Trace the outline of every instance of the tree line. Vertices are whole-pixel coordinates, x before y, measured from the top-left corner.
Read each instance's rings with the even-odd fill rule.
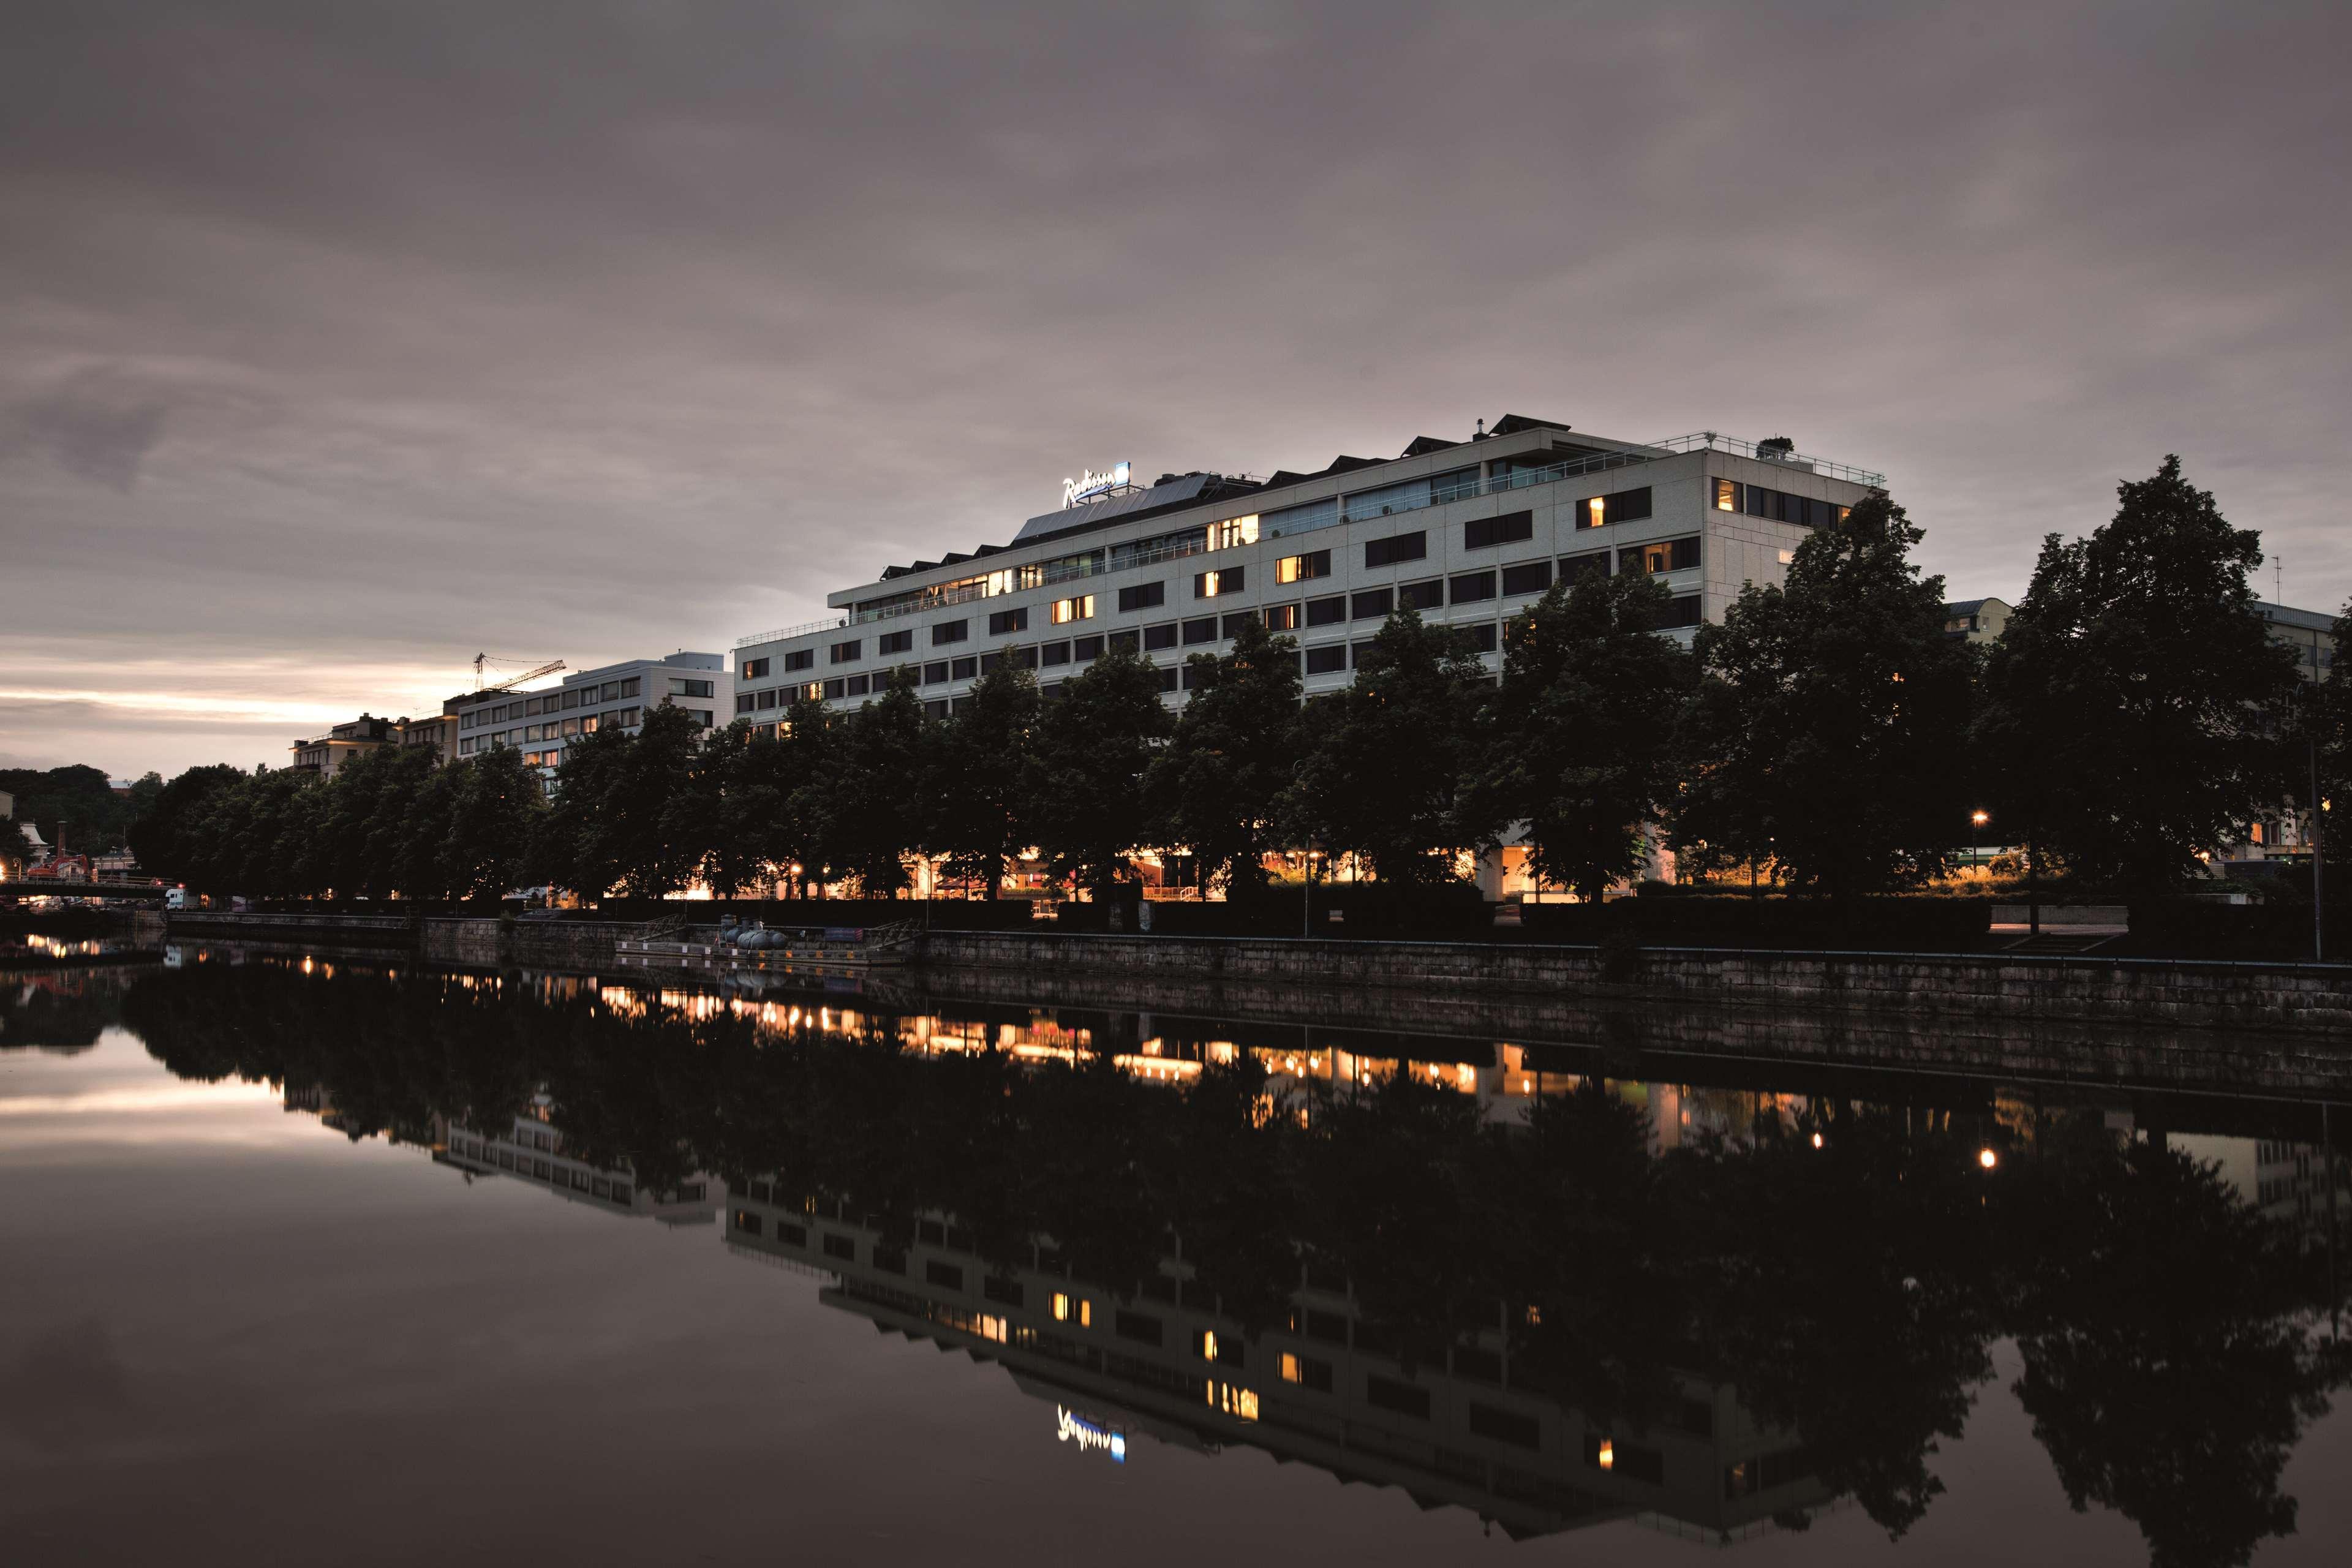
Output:
[[[2232,526],[2170,458],[2152,479],[2123,484],[2115,519],[2083,539],[2049,538],[2005,635],[1988,651],[1946,633],[1942,584],[1912,559],[1923,531],[1883,492],[1799,544],[1783,584],[1749,587],[1686,648],[1660,629],[1667,591],[1641,574],[1563,580],[1505,626],[1499,677],[1486,671],[1465,635],[1401,610],[1361,647],[1348,688],[1304,702],[1297,644],[1248,622],[1226,652],[1188,659],[1181,708],[1163,705],[1158,670],[1135,649],[1114,647],[1046,698],[1030,669],[1001,659],[947,718],[929,718],[906,670],[862,709],[839,712],[803,694],[770,727],[741,721],[707,734],[678,709],[651,709],[640,731],[601,730],[569,745],[550,792],[509,752],[447,763],[392,749],[359,758],[333,778],[198,768],[163,787],[131,840],[150,870],[208,889],[274,895],[464,897],[532,884],[656,897],[700,880],[720,895],[849,883],[871,898],[905,892],[919,859],[992,897],[1014,859],[1034,851],[1055,879],[1101,898],[1132,879],[1138,853],[1179,848],[1184,874],[1242,900],[1265,889],[1268,856],[1303,848],[1351,858],[1381,881],[1412,884],[1454,879],[1464,856],[1518,834],[1542,881],[1591,898],[1638,873],[1657,845],[1673,847],[1685,878],[1741,874],[1832,898],[1902,890],[1944,878],[1983,810],[1997,841],[2027,844],[2033,866],[2146,894],[2172,888],[2259,816],[2307,797],[2314,757],[2323,795],[2342,795],[2352,766],[2352,666],[2307,684],[2253,610],[2259,535]],[[2326,814],[2333,852],[2352,862],[2346,811]]]

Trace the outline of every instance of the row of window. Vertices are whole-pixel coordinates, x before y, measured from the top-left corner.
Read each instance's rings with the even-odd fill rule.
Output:
[[[504,731],[495,734],[460,738],[457,753],[461,756],[471,755],[496,746],[509,746],[593,732],[601,727],[616,726],[634,729],[640,721],[643,709],[635,706],[556,721]],[[688,710],[706,728],[712,722],[712,712],[705,710]],[[558,753],[547,752],[546,757],[553,759]]]
[[[1826,528],[1844,521],[1850,510],[1848,507],[1730,479],[1717,479],[1715,482],[1715,508],[1718,510],[1779,521],[1816,529]]]
[[[460,729],[480,728],[542,713],[557,712],[640,695],[640,678],[603,682],[600,688],[583,684],[534,697],[520,698],[500,705],[478,707],[467,710],[461,717]],[[710,696],[710,682],[699,682],[703,689],[694,695]]]

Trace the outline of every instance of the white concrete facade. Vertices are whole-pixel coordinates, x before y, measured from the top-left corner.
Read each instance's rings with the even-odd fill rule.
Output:
[[[458,712],[457,754],[464,758],[498,744],[520,750],[529,764],[551,771],[560,764],[565,746],[581,736],[612,725],[635,732],[649,708],[674,704],[698,716],[705,729],[730,721],[734,686],[724,655],[680,651],[666,658],[633,660],[576,672],[554,686],[526,691],[488,693]]]
[[[1029,520],[1013,544],[900,569],[828,596],[840,614],[810,626],[753,635],[738,642],[732,717],[769,725],[803,686],[837,706],[858,707],[883,689],[893,668],[910,667],[931,712],[949,712],[991,660],[1008,656],[1032,665],[1046,689],[1080,671],[1112,637],[1131,637],[1160,668],[1171,703],[1182,701],[1180,668],[1188,656],[1227,649],[1237,616],[1256,615],[1298,643],[1309,696],[1347,685],[1355,653],[1411,594],[1426,620],[1468,629],[1496,669],[1500,626],[1571,569],[1654,570],[1675,595],[1677,633],[1720,616],[1747,583],[1777,584],[1808,531],[1861,500],[1884,477],[1710,435],[1651,445],[1594,437],[1552,423],[1506,418],[1492,435],[1454,443],[1423,439],[1393,461],[1347,460],[1316,475],[1280,474],[1265,482],[1178,475],[1107,504],[1074,506]]]

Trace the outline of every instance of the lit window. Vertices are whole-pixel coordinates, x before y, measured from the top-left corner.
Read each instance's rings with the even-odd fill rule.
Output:
[[[1612,1469],[1614,1461],[1613,1440],[1604,1438],[1600,1441],[1595,1457],[1595,1463],[1598,1468],[1606,1470]]]
[[[1326,550],[1279,559],[1276,563],[1276,581],[1286,584],[1328,575],[1330,571],[1330,552]]]
[[[1595,497],[1583,502],[1584,515],[1580,521],[1580,526],[1593,528],[1603,526],[1606,521],[1606,498]]]
[[[1063,624],[1092,618],[1095,614],[1095,595],[1087,595],[1056,601],[1052,605],[1052,619],[1055,624]]]
[[[1218,1342],[1214,1330],[1203,1330],[1200,1337],[1200,1353],[1202,1359],[1213,1362],[1217,1359]]]
[[[1280,1375],[1284,1381],[1295,1384],[1301,1382],[1301,1373],[1299,1359],[1296,1353],[1286,1352],[1281,1354]]]
[[[1739,482],[1718,478],[1715,482],[1715,509],[1729,512],[1740,511]]]
[[[1055,1321],[1066,1321],[1070,1318],[1072,1305],[1071,1299],[1066,1293],[1055,1292],[1051,1300],[1051,1315]]]
[[[1235,547],[1256,543],[1258,537],[1259,517],[1253,514],[1211,524],[1208,530],[1208,549],[1213,550]]]

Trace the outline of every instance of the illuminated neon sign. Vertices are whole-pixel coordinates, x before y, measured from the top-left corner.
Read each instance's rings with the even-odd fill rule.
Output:
[[[1107,1452],[1114,1462],[1125,1463],[1127,1447],[1125,1434],[1088,1419],[1056,1405],[1057,1441],[1076,1443],[1081,1451],[1098,1449]]]
[[[1075,479],[1066,478],[1063,480],[1064,506],[1070,507],[1098,500],[1115,490],[1127,488],[1130,482],[1130,463],[1122,460],[1107,473],[1097,473],[1090,469],[1083,470],[1080,478]]]

